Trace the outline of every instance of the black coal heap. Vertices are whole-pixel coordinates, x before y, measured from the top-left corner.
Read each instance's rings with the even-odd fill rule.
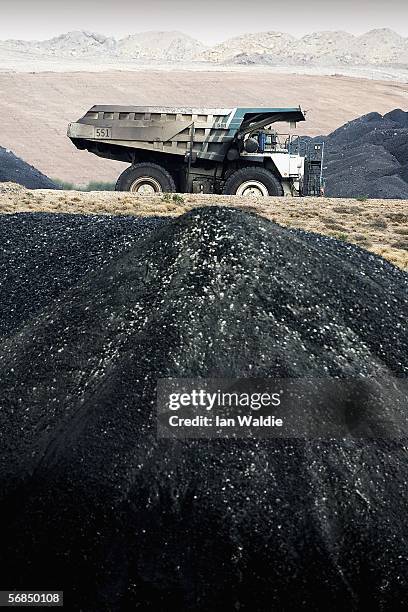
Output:
[[[0,146],[0,182],[13,182],[31,189],[57,189],[57,185],[45,175],[37,169],[30,165],[10,151]]]
[[[357,198],[362,197],[382,199],[408,199],[408,112],[397,109],[384,115],[373,112],[358,118],[342,126],[327,136],[317,138],[312,140],[325,142],[325,152],[324,175],[326,183],[325,194],[330,197]]]
[[[0,235],[12,237],[1,253],[3,269],[15,271],[2,281],[0,380],[2,450],[0,460],[2,582],[9,588],[63,589],[69,610],[203,610],[319,610],[400,609],[407,597],[407,465],[405,444],[391,440],[157,440],[154,391],[158,377],[198,377],[407,376],[407,275],[379,257],[336,240],[281,227],[262,218],[227,208],[202,208],[175,219],[147,220],[124,218],[35,215],[17,215],[0,218]]]

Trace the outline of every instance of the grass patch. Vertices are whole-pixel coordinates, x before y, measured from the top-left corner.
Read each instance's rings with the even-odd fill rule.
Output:
[[[371,227],[381,229],[386,229],[387,227],[387,223],[384,219],[380,218],[376,218],[371,221],[367,224]]]
[[[404,239],[402,239],[395,242],[391,243],[391,246],[395,248],[408,251],[408,240]]]
[[[72,182],[68,182],[57,179],[52,179],[55,184],[62,190],[72,190],[85,192],[96,191],[115,191],[115,183],[111,182],[107,182],[93,181],[84,186],[78,185]]]
[[[346,242],[348,239],[348,234],[347,234],[343,232],[331,232],[332,237],[336,238],[338,240]]]
[[[395,265],[404,270],[408,270],[408,254],[406,251],[394,248],[384,247],[380,247],[373,249],[373,251],[388,260]]]
[[[163,193],[161,197],[161,201],[165,203],[170,203],[181,204],[185,201],[183,196],[179,194],[166,192],[167,193]]]
[[[356,206],[347,206],[349,207],[343,206],[333,206],[331,210],[336,213],[341,214],[360,214],[361,212],[361,208]]]
[[[362,243],[367,243],[369,242],[369,238],[365,235],[360,233],[357,233],[353,235],[353,239],[355,242]]]
[[[404,213],[396,212],[398,213],[393,213],[389,212],[391,213],[384,213],[384,216],[391,220],[392,222],[396,223],[400,223],[404,224],[408,223],[408,215]]]
[[[341,224],[333,220],[333,221],[327,220],[329,219],[322,218],[322,220],[326,228],[337,231],[338,232],[342,232],[346,230],[347,228]]]

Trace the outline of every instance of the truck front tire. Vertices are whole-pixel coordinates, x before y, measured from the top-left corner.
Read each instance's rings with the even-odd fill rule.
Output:
[[[246,167],[238,170],[231,175],[226,181],[222,193],[225,195],[237,195],[249,197],[283,196],[283,189],[281,183],[270,171],[262,167]]]
[[[133,165],[128,168],[119,176],[115,189],[117,191],[127,191],[143,195],[151,195],[162,192],[176,192],[175,183],[170,173],[160,166],[156,164],[147,162]]]

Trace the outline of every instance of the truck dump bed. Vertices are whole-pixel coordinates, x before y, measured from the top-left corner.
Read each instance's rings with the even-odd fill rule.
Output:
[[[305,121],[304,112],[299,108],[242,108],[217,109],[128,106],[94,106],[78,122],[69,124],[68,136],[79,149],[86,149],[100,156],[122,160],[121,149],[130,149],[160,152],[172,155],[184,156],[193,153],[199,158],[219,162],[223,161],[233,141],[240,134],[244,134],[255,126],[263,127],[279,121],[290,122]]]

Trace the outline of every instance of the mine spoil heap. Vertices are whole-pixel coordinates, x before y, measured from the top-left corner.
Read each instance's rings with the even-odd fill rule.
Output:
[[[362,197],[382,199],[408,199],[408,113],[396,108],[383,116],[375,112],[362,116],[340,127],[326,137],[318,137],[314,140],[326,142],[324,176],[326,185],[325,194],[330,197]]]
[[[0,187],[2,182],[13,182],[24,186],[30,189],[57,189],[56,184],[41,172],[18,157],[11,151],[0,146]]]
[[[257,216],[226,208],[199,208],[175,219],[149,220],[129,218],[29,215],[12,215],[1,219],[2,248],[0,267],[8,273],[2,277],[0,318],[2,337],[0,352],[1,442],[0,468],[2,523],[0,528],[3,583],[14,589],[46,583],[64,591],[69,610],[168,610],[174,605],[180,610],[328,610],[361,609],[398,609],[407,598],[406,519],[408,469],[404,444],[393,439],[371,440],[157,440],[154,393],[158,377],[338,377],[363,376],[383,380],[407,376],[407,275],[384,260],[357,247],[317,235],[284,228]]]

